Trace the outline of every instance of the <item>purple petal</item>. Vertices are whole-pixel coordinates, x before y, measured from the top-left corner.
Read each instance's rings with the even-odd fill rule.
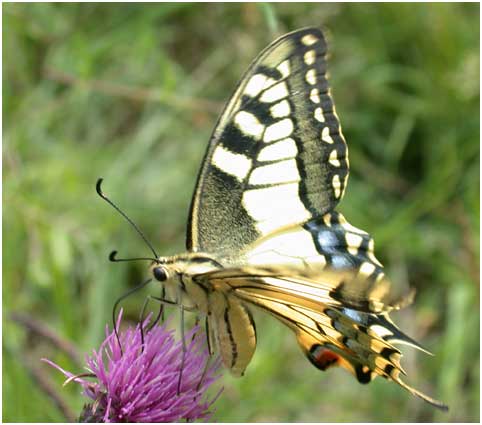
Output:
[[[96,383],[76,378],[76,382],[83,386],[83,394],[95,401],[93,406],[103,412],[103,421],[108,422],[124,421],[137,422],[150,422],[207,419],[211,416],[211,406],[221,393],[221,388],[214,397],[208,398],[206,392],[219,377],[220,359],[216,358],[207,369],[200,386],[200,380],[209,357],[203,337],[198,326],[185,333],[186,343],[185,360],[181,383],[180,394],[177,394],[178,383],[183,349],[182,341],[175,340],[173,331],[165,325],[156,325],[149,331],[144,330],[144,347],[141,343],[140,326],[129,327],[119,333],[120,347],[114,332],[106,328],[106,337],[98,351],[93,350],[86,360],[87,369],[97,376]],[[47,363],[61,371],[67,377],[74,376],[46,359]],[[117,330],[121,326],[122,310],[116,322]],[[143,323],[144,327],[148,327],[149,317]]]

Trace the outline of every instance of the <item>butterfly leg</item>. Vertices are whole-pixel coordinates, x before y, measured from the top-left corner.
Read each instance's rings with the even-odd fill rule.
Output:
[[[199,327],[200,319],[199,315],[197,313],[195,317],[194,328],[198,328]],[[198,334],[198,330],[195,330],[197,331],[193,333],[191,340],[192,342],[196,338]]]
[[[149,302],[150,298],[147,296],[145,299],[139,315],[140,332],[141,338],[141,352],[145,351],[144,350],[144,319],[145,311]]]
[[[178,382],[177,389],[177,395],[181,394],[180,393],[180,390],[185,359],[186,351],[186,346],[184,330],[184,308],[181,304],[180,307],[180,325],[181,329],[182,349],[182,353],[180,369]]]
[[[161,298],[155,298],[151,296],[147,296],[144,301],[139,317],[140,328],[141,338],[141,342],[142,352],[144,349],[144,325],[143,325],[145,313],[148,304],[150,300],[154,300],[158,301],[162,298],[164,302],[165,288],[162,284],[161,294]],[[164,309],[165,303],[160,301],[160,305],[158,313],[156,317],[146,328],[145,332],[149,332],[159,321],[164,322]]]
[[[199,381],[196,387],[196,390],[199,391],[202,385],[204,379],[208,370],[210,364],[211,356],[208,356],[202,373]]]
[[[211,343],[211,339],[209,323],[208,316],[206,316],[205,319],[205,328],[207,347],[209,355],[207,358],[205,366],[198,384],[197,385],[196,389],[198,390],[202,387],[202,383],[208,370],[211,358],[214,354],[214,352]]]
[[[139,285],[130,290],[118,298],[115,302],[112,311],[112,318],[115,336],[120,348],[121,354],[123,352],[118,333],[118,324],[116,320],[116,312],[119,305],[121,301],[143,288],[152,281],[152,279],[148,279]]]
[[[165,303],[160,303],[159,311],[157,316],[155,320],[151,323],[149,325],[146,330],[149,331],[158,323],[163,323],[165,320],[165,310],[164,312]],[[161,299],[164,299],[165,295],[165,289],[164,285],[161,284]],[[153,299],[155,298],[150,298]]]
[[[186,347],[185,332],[185,328],[184,311],[195,312],[198,310],[197,309],[184,306],[182,303],[182,295],[180,292],[176,301],[167,300],[162,297],[148,296],[148,300],[154,300],[159,302],[164,305],[177,305],[180,309],[180,324],[182,344],[182,353],[178,383],[177,388],[177,394],[179,395],[181,387],[183,370],[184,369],[185,357],[187,349]],[[202,382],[207,371],[209,366],[209,358],[199,382],[198,387],[202,386]],[[208,350],[211,355],[212,353],[211,345],[209,339],[209,333],[208,336]],[[200,319],[196,318],[196,323],[198,323]],[[163,287],[163,294],[165,297],[165,292]]]

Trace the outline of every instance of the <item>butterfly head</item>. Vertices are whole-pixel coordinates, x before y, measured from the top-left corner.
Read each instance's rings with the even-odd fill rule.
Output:
[[[150,266],[150,271],[155,280],[162,283],[179,283],[183,276],[192,276],[201,274],[220,268],[220,264],[210,257],[202,254],[187,253],[170,257],[161,257]]]
[[[183,272],[182,261],[176,261],[176,257],[161,257],[151,264],[150,269],[151,274],[155,280],[164,284],[170,284],[173,280],[177,282],[179,274],[181,276]]]

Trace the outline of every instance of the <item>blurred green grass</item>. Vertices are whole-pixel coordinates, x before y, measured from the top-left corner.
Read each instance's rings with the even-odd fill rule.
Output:
[[[49,357],[70,369],[77,367],[48,342],[9,319],[12,312],[22,312],[42,322],[86,352],[99,343],[114,300],[146,276],[142,265],[111,264],[106,257],[111,248],[125,256],[143,254],[147,249],[127,225],[95,195],[94,185],[98,176],[105,177],[104,189],[144,229],[160,253],[172,254],[183,250],[186,217],[197,170],[215,121],[240,76],[256,54],[279,34],[304,26],[322,26],[328,34],[333,93],[350,151],[351,175],[348,190],[339,210],[355,225],[373,234],[378,254],[393,281],[418,289],[415,305],[395,316],[402,327],[436,354],[431,358],[405,349],[409,382],[450,404],[450,413],[442,414],[381,379],[363,388],[340,369],[317,373],[302,356],[291,333],[273,320],[258,313],[259,347],[244,379],[224,378],[225,392],[217,403],[216,421],[371,421],[479,421],[479,30],[479,4],[181,4],[3,4],[3,421],[61,421],[65,419],[39,384],[38,370],[55,378],[55,388],[76,413],[83,403],[74,385],[61,390],[62,378],[39,363],[39,357]],[[137,315],[142,295],[125,303],[128,313]]]

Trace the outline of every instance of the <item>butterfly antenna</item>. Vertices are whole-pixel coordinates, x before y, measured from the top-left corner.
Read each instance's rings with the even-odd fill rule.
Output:
[[[134,222],[116,205],[104,194],[101,188],[101,185],[103,181],[103,178],[98,178],[96,185],[96,191],[98,195],[108,203],[121,215],[125,218],[136,231],[144,241],[153,253],[156,260],[159,258],[151,243],[150,243],[142,232]]]
[[[114,262],[125,262],[143,260],[158,262],[157,258],[144,257],[126,258],[116,258],[117,253],[116,249],[109,254],[109,261]]]

